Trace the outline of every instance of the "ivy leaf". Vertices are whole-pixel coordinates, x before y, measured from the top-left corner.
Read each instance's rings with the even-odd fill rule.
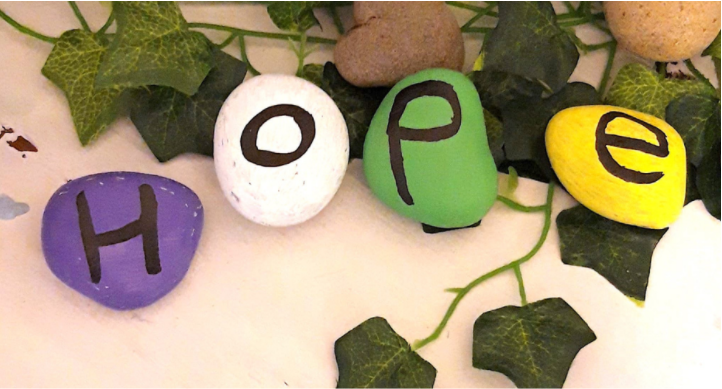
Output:
[[[716,97],[716,91],[704,82],[698,80],[668,79],[663,79],[656,73],[641,64],[633,63],[625,66],[620,70],[606,96],[606,104],[627,108],[652,115],[662,119],[665,119],[665,110],[671,101],[679,97],[689,94],[696,94]]]
[[[502,71],[489,70],[485,70],[472,72],[469,77],[474,84],[480,97],[483,107],[497,116],[501,116],[502,109],[510,102],[516,99],[540,97],[545,90],[540,83],[519,76]]]
[[[348,128],[350,147],[350,158],[362,158],[364,141],[371,121],[375,113],[389,89],[385,88],[359,88],[347,82],[341,75],[333,63],[327,62],[323,67],[322,75],[319,80],[319,65],[305,65],[302,71],[302,76],[322,88],[334,101],[343,115]]]
[[[172,87],[188,95],[194,94],[213,66],[213,59],[211,47],[203,34],[189,31],[179,8],[174,2],[114,2],[113,7],[117,25],[117,33],[102,62],[96,80],[96,88],[103,88],[120,86],[133,87],[156,85]]]
[[[78,137],[82,145],[86,145],[98,137],[115,118],[122,99],[123,88],[117,88],[95,89],[94,84],[96,75],[103,56],[107,49],[106,42],[91,33],[79,30],[70,30],[61,35],[50,54],[42,69],[42,74],[46,77],[65,93]]]
[[[710,46],[705,49],[702,54],[702,56],[710,56],[714,58],[720,59],[721,55],[721,51],[720,34],[719,32],[717,36],[714,40],[710,45]]]
[[[720,219],[720,177],[721,173],[720,160],[721,156],[720,151],[720,140],[718,139],[709,152],[705,155],[700,164],[697,174],[697,186],[704,204],[707,209],[715,218]]]
[[[687,165],[687,178],[684,205],[686,205],[693,201],[701,199],[701,196],[697,188],[696,180],[697,172],[697,168],[692,164],[688,162]]]
[[[491,153],[498,168],[505,159],[505,156],[503,148],[503,126],[500,120],[490,112],[484,108],[484,114],[487,137]]]
[[[717,75],[718,83],[722,82],[720,78],[720,67],[721,69],[720,50],[721,45],[720,42],[720,34],[719,32],[714,41],[710,45],[702,54],[702,56],[711,56],[713,60]]]
[[[619,223],[605,218],[580,205],[563,211],[557,216],[557,226],[559,234],[562,260],[564,264],[589,268],[600,274],[625,295],[644,302],[649,277],[652,255],[657,244],[667,230],[652,230]]]
[[[553,116],[560,111],[569,107],[599,104],[599,97],[594,87],[584,83],[577,82],[568,84],[558,92],[545,99],[539,97],[531,98],[517,99],[507,105],[502,113],[504,148],[507,160],[515,162],[530,161],[534,164],[547,180],[559,181],[553,171],[546,151],[545,138],[546,126]],[[536,178],[538,173],[531,171],[526,164],[512,163],[521,176]]]
[[[484,313],[475,322],[473,332],[473,366],[480,369],[496,371],[506,375],[518,387],[547,387],[562,388],[573,360],[581,349],[596,339],[595,335],[582,318],[562,298],[549,298],[520,307],[508,306]]]
[[[313,12],[313,8],[317,7],[319,2],[311,2],[299,1],[297,2],[283,1],[273,2],[267,6],[267,11],[272,21],[280,29],[295,32],[304,32],[312,27],[320,24]]]
[[[685,95],[674,100],[667,106],[665,116],[667,121],[680,135],[683,139],[686,147],[688,161],[698,167],[702,158],[712,146],[715,140],[720,138],[720,100],[715,98],[701,95]]]
[[[335,354],[339,371],[338,388],[432,388],[436,377],[436,369],[411,349],[409,344],[393,330],[385,319],[378,317],[374,317],[364,322],[347,333],[337,340],[335,344]]]
[[[555,11],[549,1],[542,2],[500,2],[498,6],[499,12],[498,24],[486,37],[483,45],[484,59],[484,70],[495,70],[504,71],[519,76],[541,81],[555,92],[563,88],[577,65],[579,54],[575,45],[557,24]]]
[[[302,69],[301,74],[298,76],[311,82],[320,88],[323,88],[323,79],[324,65],[316,64],[306,64]]]
[[[130,115],[132,121],[153,153],[160,162],[168,161],[178,155],[190,152],[213,156],[213,138],[216,119],[224,102],[228,96],[244,79],[246,72],[246,64],[219,50],[215,48],[214,53],[216,66],[212,69],[194,96],[188,96],[170,87],[153,86],[137,91]]]

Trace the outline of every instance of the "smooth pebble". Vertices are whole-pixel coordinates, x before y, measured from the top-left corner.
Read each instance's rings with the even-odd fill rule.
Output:
[[[391,86],[408,76],[425,69],[434,68],[446,68],[461,71],[464,60],[464,45],[458,22],[444,2],[354,2],[354,16],[355,26],[339,39],[334,52],[334,60],[342,76],[351,83],[360,87],[383,86]]]
[[[622,223],[653,229],[664,229],[677,219],[684,204],[686,188],[686,153],[682,138],[669,124],[653,116],[624,108],[608,106],[585,106],[566,109],[556,114],[549,123],[546,132],[546,147],[553,168],[561,182],[572,196],[586,207],[604,217]]]
[[[119,310],[134,309],[150,305],[171,291],[186,275],[202,234],[204,216],[203,207],[197,195],[187,187],[175,181],[158,176],[128,172],[111,172],[87,176],[73,180],[60,187],[50,199],[43,214],[41,240],[46,261],[52,272],[63,282],[75,290],[105,306]]]
[[[497,171],[488,144],[482,106],[477,92],[471,81],[461,73],[446,69],[429,69],[408,77],[392,88],[373,117],[364,145],[364,172],[373,193],[384,203],[398,212],[431,227],[450,229],[466,227],[479,222],[492,206],[497,196]]]
[[[702,52],[715,38],[720,30],[720,19],[721,5],[720,1],[651,1],[647,2],[633,1],[604,1],[604,11],[606,20],[612,33],[622,47],[642,57],[656,61],[671,62],[688,59]]]
[[[333,100],[317,86],[301,78],[285,75],[261,75],[253,78],[240,85],[228,98],[221,109],[216,125],[214,139],[214,155],[216,171],[223,193],[235,209],[251,221],[267,226],[288,226],[304,222],[317,214],[328,204],[339,188],[348,165],[349,151],[349,139],[344,118]]]

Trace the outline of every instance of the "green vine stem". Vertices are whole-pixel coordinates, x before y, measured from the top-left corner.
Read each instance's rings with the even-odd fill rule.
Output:
[[[99,29],[97,33],[100,34],[105,34],[105,33],[110,27],[114,21],[115,19],[115,15],[113,10],[111,10],[111,12],[107,20],[103,26]]]
[[[461,31],[463,33],[477,33],[486,34],[492,31],[494,29],[490,27],[465,27],[467,28],[462,28]]]
[[[604,13],[599,13],[597,14],[593,14],[577,19],[571,19],[565,20],[565,18],[559,19],[561,17],[569,14],[563,14],[558,16],[558,25],[563,28],[581,25],[589,23],[595,20],[604,20]]]
[[[218,48],[221,49],[226,47],[232,43],[235,38],[236,40],[237,35],[235,34],[230,34],[224,41],[218,44],[217,45]]]
[[[466,3],[457,1],[447,1],[446,4],[453,7],[464,9],[476,12],[477,13],[485,12],[485,7],[481,7]],[[497,12],[489,11],[488,14],[489,16],[498,17],[498,13]]]
[[[76,17],[80,23],[83,29],[87,32],[91,32],[91,30],[86,20],[82,14],[75,1],[68,1],[68,2],[74,13]]]
[[[598,91],[599,95],[603,97],[606,91],[607,87],[610,77],[616,53],[617,43],[618,42],[614,41],[608,46],[608,56],[607,63],[605,67]]]
[[[240,37],[255,37],[271,39],[286,40],[290,39],[290,40],[298,42],[302,39],[300,34],[272,33],[242,29],[228,26],[206,23],[188,23],[188,28],[206,29],[224,31],[231,33],[234,33]],[[332,45],[336,44],[336,40],[334,39],[310,36],[305,39],[310,43],[328,44]]]
[[[335,26],[339,34],[340,35],[344,35],[345,31],[344,27],[337,10],[336,7],[330,6],[332,7],[327,7],[328,10],[332,17]]]
[[[694,65],[691,60],[692,59],[688,59],[684,61],[684,62],[687,67],[694,76],[698,79],[703,81],[713,89],[717,89],[715,87],[708,78],[703,75]]]
[[[42,41],[54,44],[57,42],[57,38],[51,37],[37,32],[19,23],[13,19],[0,9],[0,18],[7,22],[10,25],[20,32],[27,35]]]
[[[603,32],[606,33],[609,37],[613,37],[611,30],[602,24],[602,20],[592,20],[591,24],[598,29]]]
[[[292,46],[293,51],[296,53],[298,60],[298,65],[296,73],[296,76],[300,77],[302,75],[303,67],[305,62],[305,58],[310,54],[306,52],[306,48],[307,36],[305,32],[301,32],[300,41],[298,51]]]
[[[662,79],[666,78],[667,74],[667,63],[665,62],[655,62],[655,68],[659,78]]]
[[[546,205],[534,206],[526,206],[518,203],[504,196],[498,195],[496,199],[508,207],[520,212],[529,213],[540,212],[546,210]]]
[[[485,16],[486,16],[493,12],[493,10],[496,6],[496,2],[487,2],[487,6],[480,12],[479,12],[474,16],[467,21],[461,28],[463,33],[464,29],[466,29],[472,27],[473,23]]]
[[[513,268],[517,281],[519,288],[519,292],[521,300],[521,305],[523,306],[527,304],[527,299],[524,284],[520,266],[516,264]]]
[[[414,342],[412,348],[415,351],[434,341],[440,336],[461,300],[472,290],[481,283],[508,270],[512,270],[526,262],[535,256],[545,242],[549,232],[551,225],[552,202],[554,193],[554,185],[552,181],[548,187],[546,201],[542,207],[544,208],[544,225],[539,239],[530,252],[518,259],[485,274],[472,281],[466,286],[462,288],[458,288],[446,289],[450,292],[457,294],[446,312],[440,323],[432,333],[432,334],[425,338]],[[523,290],[523,286],[520,282],[520,294]],[[526,299],[524,291],[523,301]]]
[[[612,45],[616,45],[616,40],[612,39],[606,42],[595,44],[587,44],[582,41],[571,28],[565,28],[564,30],[568,36],[577,47],[585,54],[599,50],[611,47]]]
[[[239,45],[240,49],[241,59],[246,63],[247,69],[252,75],[256,76],[261,74],[250,62],[248,58],[246,50],[245,37],[245,36],[240,35],[242,36],[238,36],[239,40]]]

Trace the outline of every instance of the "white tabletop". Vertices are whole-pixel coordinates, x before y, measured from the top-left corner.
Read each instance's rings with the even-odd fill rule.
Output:
[[[52,46],[20,34],[2,21],[0,25],[0,122],[33,142],[40,152],[22,155],[0,144],[0,193],[30,205],[30,212],[11,220],[0,220],[0,386],[192,386],[335,387],[337,374],[332,345],[336,339],[371,316],[383,316],[400,335],[411,341],[427,336],[435,328],[453,297],[443,289],[464,286],[473,278],[525,254],[537,240],[543,222],[540,214],[520,214],[497,203],[478,228],[434,235],[423,234],[419,224],[396,214],[375,198],[367,187],[360,161],[351,163],[339,192],[323,212],[300,226],[279,229],[255,225],[236,213],[220,192],[211,158],[187,154],[162,165],[157,162],[127,117],[120,119],[90,147],[82,148],[75,134],[65,95],[39,72]],[[701,385],[718,379],[722,364],[720,254],[720,222],[709,215],[700,200],[689,204],[658,245],[654,254],[645,308],[639,308],[598,274],[585,268],[562,265],[555,226],[538,255],[522,267],[529,301],[562,296],[584,319],[599,338],[577,354],[566,382],[567,387]],[[119,170],[145,172],[169,177],[192,188],[206,207],[205,227],[198,251],[184,280],[167,296],[149,307],[127,312],[110,311],[67,287],[48,270],[40,247],[40,227],[43,208],[54,191],[69,179],[94,173]],[[512,382],[500,374],[471,367],[471,342],[473,321],[483,312],[520,302],[514,274],[505,273],[481,285],[463,300],[442,336],[419,352],[438,369],[436,387],[513,387]],[[262,6],[229,4],[182,4],[186,19],[271,31],[275,29]],[[67,3],[1,3],[0,8],[19,21],[54,37],[79,25]],[[294,73],[296,61],[286,42],[249,38],[251,61],[263,72]],[[572,79],[597,84],[606,58],[604,50],[583,57]],[[516,196],[525,204],[542,204],[547,185],[522,179]],[[110,9],[97,3],[79,4],[94,30],[102,25]],[[568,195],[557,189],[553,215],[575,203]],[[480,40],[467,36],[467,71],[480,47]],[[312,29],[314,35],[336,36],[331,20],[319,11],[324,30]],[[331,51],[324,46],[307,61],[319,64],[332,59]],[[714,73],[704,60],[697,60],[705,74]],[[632,57],[621,52],[615,69]],[[463,23],[469,14],[455,9]],[[350,24],[350,8],[341,13]],[[214,41],[223,40],[223,34],[212,34]]]

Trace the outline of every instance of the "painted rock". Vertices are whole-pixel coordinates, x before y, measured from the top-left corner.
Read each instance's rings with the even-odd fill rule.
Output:
[[[679,215],[684,204],[686,185],[686,155],[683,141],[678,133],[664,121],[653,116],[627,109],[609,106],[586,106],[566,109],[554,116],[548,125],[546,133],[546,147],[553,168],[561,182],[572,196],[589,209],[609,219],[623,223],[653,229],[661,229],[670,225]]]
[[[216,123],[214,139],[214,157],[217,175],[223,192],[234,208],[247,218],[257,223],[272,226],[287,226],[304,222],[319,213],[330,201],[340,186],[348,164],[349,140],[344,118],[332,99],[319,88],[304,79],[286,75],[262,75],[243,83],[228,97],[221,110]]]
[[[604,1],[604,11],[609,28],[622,47],[642,57],[657,61],[670,62],[688,59],[702,52],[715,38],[720,30],[720,16],[721,6],[719,1]]]
[[[140,308],[151,304],[170,292],[183,278],[188,270],[202,232],[204,213],[200,200],[193,191],[178,182],[158,176],[127,172],[113,172],[92,175],[74,180],[60,187],[51,198],[43,214],[42,229],[42,245],[47,264],[55,275],[63,282],[80,293],[110,308],[121,310]]]
[[[406,78],[392,88],[373,117],[364,145],[364,171],[372,191],[387,205],[402,214],[426,225],[445,229],[465,227],[479,222],[494,203],[497,193],[497,171],[488,145],[482,107],[475,86],[461,73],[445,69],[431,69],[422,71]]]
[[[353,8],[355,26],[339,39],[334,52],[334,60],[342,76],[351,83],[359,87],[382,86],[391,86],[408,76],[425,69],[434,68],[444,68],[461,70],[464,62],[464,45],[458,22],[449,8],[442,2],[398,2],[384,1],[378,2],[356,1]]]

